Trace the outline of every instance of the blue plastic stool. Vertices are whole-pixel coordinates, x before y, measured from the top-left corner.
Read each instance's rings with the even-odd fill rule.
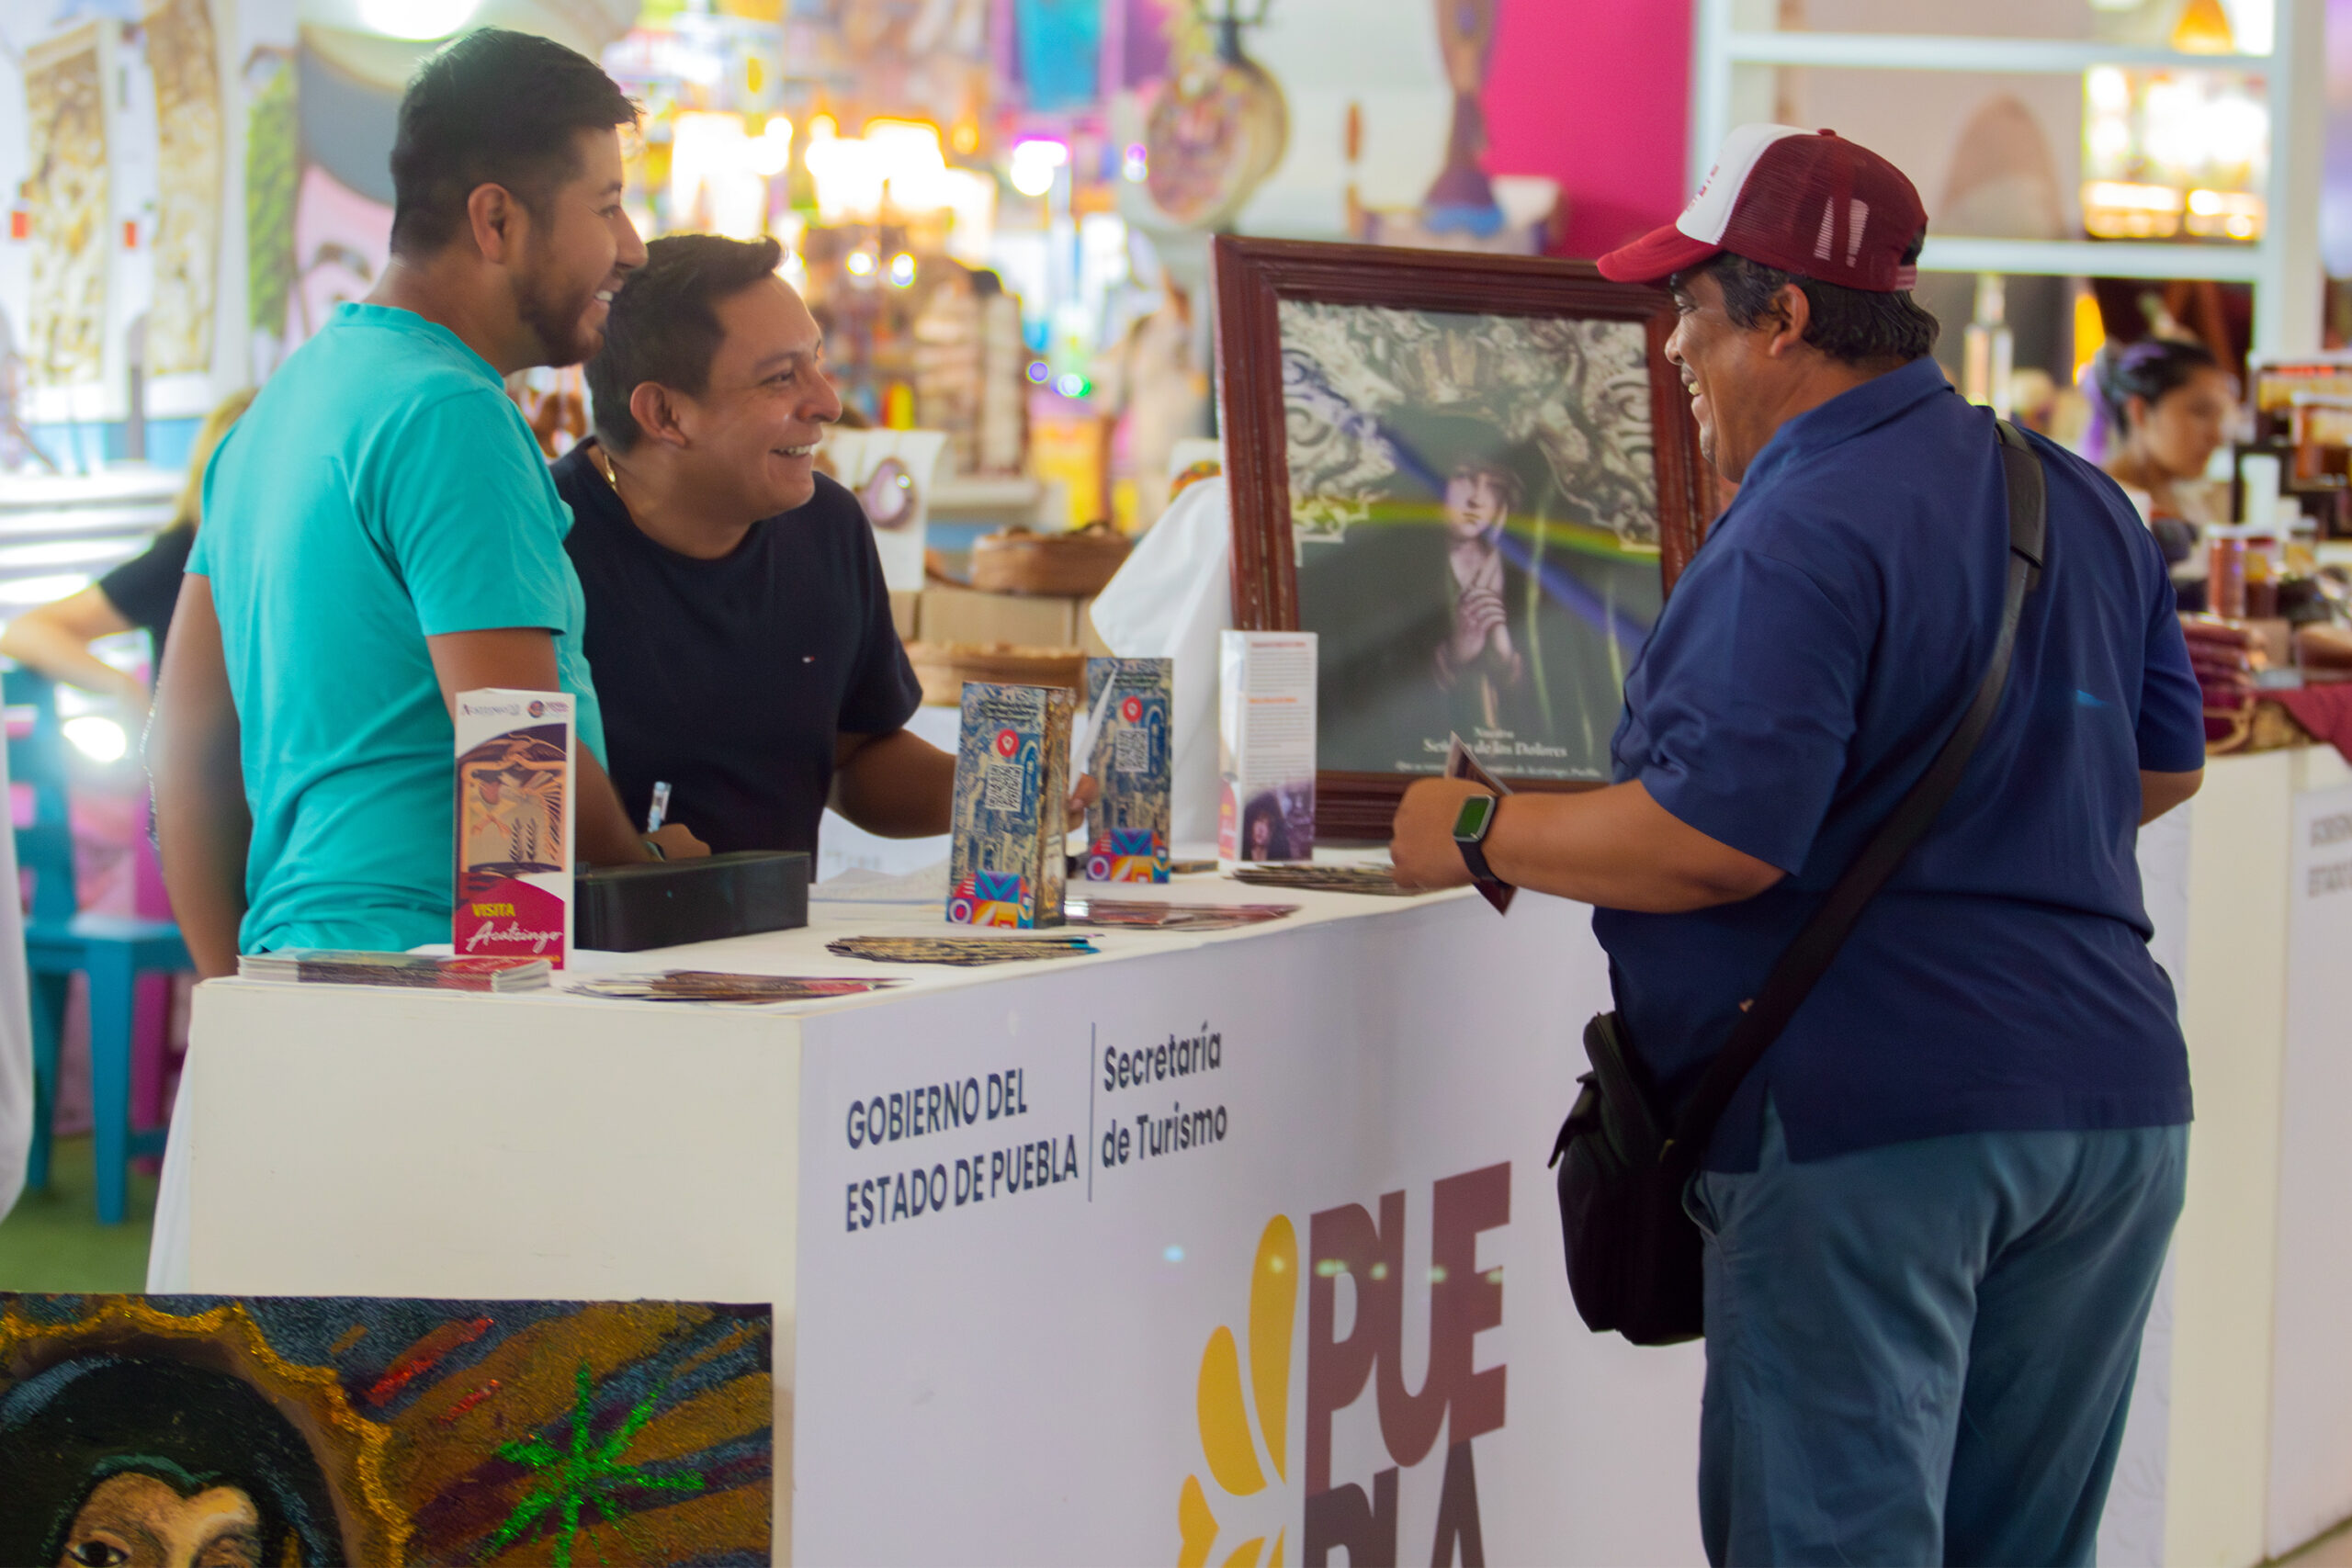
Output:
[[[0,676],[6,706],[33,710],[31,733],[6,742],[10,781],[31,786],[35,808],[32,825],[14,829],[18,867],[33,876],[31,905],[25,924],[31,1009],[36,1092],[33,1136],[27,1168],[27,1186],[42,1190],[48,1183],[62,1021],[70,976],[81,971],[87,982],[98,1218],[107,1224],[121,1224],[126,1214],[130,1162],[162,1153],[166,1134],[161,1129],[133,1133],[129,1125],[136,983],[141,973],[192,968],[184,942],[174,923],[79,913],[66,782],[66,761],[52,682],[29,671],[12,668]]]

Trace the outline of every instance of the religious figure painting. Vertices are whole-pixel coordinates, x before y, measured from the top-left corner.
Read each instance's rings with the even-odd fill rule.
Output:
[[[1694,448],[1684,390],[1661,356],[1671,308],[1663,291],[1604,283],[1585,264],[1394,250],[1227,240],[1219,243],[1227,432],[1235,513],[1237,614],[1242,624],[1318,634],[1318,812],[1328,836],[1385,836],[1387,811],[1410,778],[1443,771],[1451,736],[1459,735],[1490,771],[1519,787],[1572,787],[1606,782],[1623,686],[1680,565],[1696,545]]]
[[[314,1568],[327,1564],[767,1564],[773,1556],[773,1313],[764,1305],[352,1298],[0,1295],[0,1562],[32,1564],[199,1563],[206,1568]]]

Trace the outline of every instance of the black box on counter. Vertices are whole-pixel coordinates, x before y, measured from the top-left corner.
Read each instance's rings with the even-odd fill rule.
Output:
[[[806,926],[811,858],[803,852],[752,852],[715,854],[707,858],[592,868],[580,872],[574,885],[574,946],[602,951],[634,952]]]

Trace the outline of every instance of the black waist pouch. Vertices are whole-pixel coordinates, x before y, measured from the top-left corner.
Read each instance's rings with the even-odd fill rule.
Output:
[[[1668,1121],[1624,1036],[1621,1018],[1613,1011],[1591,1018],[1583,1035],[1590,1067],[1553,1149],[1560,1220],[1570,1289],[1581,1318],[1595,1332],[1617,1332],[1636,1345],[1667,1345],[1697,1337],[1702,1333],[1702,1236],[1680,1202],[1689,1169],[1666,1151]]]

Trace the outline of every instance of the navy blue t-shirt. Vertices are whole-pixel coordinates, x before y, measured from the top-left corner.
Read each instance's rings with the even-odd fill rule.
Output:
[[[920,688],[896,632],[872,529],[854,495],[821,473],[812,500],[795,511],[757,523],[734,552],[716,561],[684,557],[656,543],[637,527],[582,445],[553,465],[556,486],[575,517],[566,542],[587,606],[582,645],[603,707],[608,772],[632,822],[642,823],[656,780],[673,784],[670,815],[717,851],[815,850],[840,733],[885,735],[901,728],[921,703]]]
[[[2187,772],[2204,765],[2200,706],[2161,551],[2114,482],[2067,452],[2037,439],[2049,483],[2046,571],[2026,601],[2007,694],[1954,797],[1858,924],[1838,958],[1727,1111],[1708,1157],[1712,1169],[1754,1169],[1768,1091],[1800,1162],[1900,1141],[1975,1131],[2118,1128],[2183,1123],[2191,1114],[2186,1053],[2170,982],[2153,959],[2135,855],[2140,771]],[[2006,494],[1991,413],[1963,401],[1928,358],[1855,388],[1781,426],[1750,467],[1739,493],[1679,583],[1628,682],[1612,763],[1681,821],[1789,874],[1757,898],[1679,915],[1596,909],[1595,932],[1611,955],[1616,998],[1636,1050],[1679,1102],[1819,898],[1928,765],[1989,662],[2002,605],[2007,542]]]

